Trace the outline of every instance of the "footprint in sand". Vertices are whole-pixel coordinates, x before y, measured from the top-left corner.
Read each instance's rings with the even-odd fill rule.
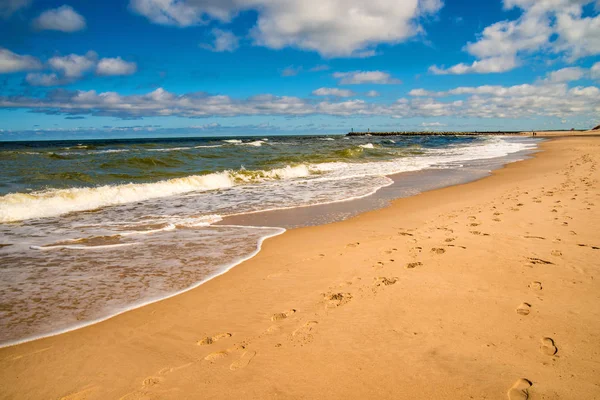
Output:
[[[449,243],[454,241],[456,239],[454,238],[447,238],[446,237],[445,242]]]
[[[562,256],[562,252],[558,250],[553,250],[551,253],[552,256],[558,257]]]
[[[294,309],[292,309],[284,313],[277,313],[272,315],[271,320],[274,321],[280,321],[285,319],[294,314],[297,311]]]
[[[507,393],[509,400],[525,400],[529,399],[529,388],[532,386],[532,382],[526,379],[522,378],[515,382],[515,383]]]
[[[545,238],[540,236],[527,235],[522,237],[525,237],[523,238],[530,239],[534,239],[545,240]]]
[[[550,356],[552,356],[556,354],[558,350],[553,339],[548,337],[545,337],[541,339],[541,344],[540,351],[544,354]]]
[[[420,266],[424,265],[420,262],[410,262],[412,263],[408,263],[406,266],[407,269],[413,269],[419,266]]]
[[[441,248],[432,248],[431,251],[432,253],[437,254],[443,254],[445,253],[445,249]]]
[[[151,387],[160,384],[160,382],[164,379],[160,377],[156,377],[152,376],[145,379],[142,384],[143,387]]]
[[[228,338],[232,336],[232,334],[230,333],[223,333],[210,337],[206,337],[197,342],[197,345],[203,346],[208,345],[210,345],[222,339]]]
[[[310,320],[312,321],[308,321],[294,331],[293,330],[292,336],[294,339],[304,344],[312,342],[314,338],[313,334],[317,324],[318,324],[318,321]]]
[[[373,279],[375,279],[375,285],[378,286],[384,285],[385,286],[389,286],[394,284],[400,279],[397,277],[388,278],[386,277],[378,277]]]
[[[256,353],[255,351],[252,351],[248,350],[250,351],[245,351],[239,359],[233,362],[230,366],[230,370],[234,371],[245,367],[249,364],[251,360],[255,357]]]
[[[207,362],[213,363],[224,358],[228,356],[229,352],[230,351],[224,350],[223,351],[219,351],[211,353],[204,358],[204,360],[209,361]]]
[[[346,245],[346,247],[354,248],[360,245],[360,243],[358,242],[354,242],[356,243],[351,243]]]
[[[327,303],[326,306],[329,307],[338,307],[343,305],[347,303],[352,299],[352,295],[349,293],[332,293],[328,294],[324,294],[325,299]]]
[[[530,289],[535,290],[537,291],[542,290],[542,283],[538,281],[532,281],[528,286]]]
[[[524,302],[519,305],[516,310],[517,314],[525,316],[530,314],[531,304],[527,303]]]
[[[529,257],[527,258],[530,263],[534,265],[553,265],[553,263],[549,261],[538,258],[533,257]]]

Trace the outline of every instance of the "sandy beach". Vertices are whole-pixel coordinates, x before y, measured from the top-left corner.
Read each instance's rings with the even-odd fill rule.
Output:
[[[545,141],[532,159],[514,163],[476,182],[445,188],[398,200],[385,209],[368,212],[342,222],[292,230],[266,241],[257,256],[191,291],[72,332],[0,349],[0,399],[479,399],[600,399],[600,239],[599,186],[600,137],[580,135]]]

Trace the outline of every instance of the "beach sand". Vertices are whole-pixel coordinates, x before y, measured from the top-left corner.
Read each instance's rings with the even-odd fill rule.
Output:
[[[600,137],[573,137],[544,142],[535,158],[512,164],[479,181],[427,192],[345,221],[322,226],[295,229],[265,242],[262,251],[253,259],[189,292],[118,316],[98,324],[61,335],[0,349],[0,398],[25,399],[408,399],[600,399],[600,176]]]

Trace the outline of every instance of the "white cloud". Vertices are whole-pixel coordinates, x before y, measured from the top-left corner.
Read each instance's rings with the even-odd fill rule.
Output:
[[[339,116],[383,116],[397,118],[430,117],[485,118],[503,118],[518,119],[545,116],[564,118],[581,115],[598,115],[600,111],[600,89],[595,86],[579,86],[571,88],[565,83],[553,84],[544,81],[539,83],[510,86],[489,86],[459,87],[443,92],[430,92],[415,89],[414,93],[432,95],[398,99],[390,104],[372,103],[363,100],[321,101],[285,96],[259,95],[244,99],[236,99],[222,95],[207,96],[195,93],[177,94],[160,89],[141,95],[123,95],[113,92],[98,93],[94,91],[63,91],[49,92],[46,97],[10,96],[0,96],[0,108],[18,108],[50,113],[62,113],[72,115],[92,115],[128,118],[159,116],[201,117],[255,115],[290,116],[324,115]],[[437,98],[461,95],[466,97],[457,101],[452,98],[441,100]]]
[[[216,28],[213,28],[211,32],[214,38],[213,44],[201,44],[200,47],[210,51],[219,52],[232,52],[236,50],[239,46],[239,38],[234,34],[230,31],[227,31]]]
[[[429,68],[429,72],[438,75],[449,75],[447,74],[459,75],[473,73],[497,73],[511,70],[517,66],[517,60],[512,56],[508,56],[506,57],[493,57],[481,60],[482,61],[475,61],[470,65],[462,63],[453,66],[447,69],[442,67],[432,66]]]
[[[28,7],[31,3],[32,0],[0,0],[0,18],[6,19],[13,15],[16,12],[21,9]]]
[[[68,56],[56,56],[49,59],[47,64],[54,70],[60,72],[67,78],[80,78],[85,73],[92,69],[96,65],[97,59],[97,53],[90,51],[82,56],[74,54],[66,55]]]
[[[68,84],[72,83],[93,71],[100,76],[108,76],[131,75],[137,71],[137,65],[133,62],[127,62],[120,57],[99,59],[97,53],[92,50],[83,55],[72,54],[63,56],[54,56],[47,61],[46,66],[52,72],[46,73],[31,73],[26,76],[25,81],[32,86],[55,86]],[[38,69],[41,69],[41,64],[38,60]]]
[[[564,68],[559,70],[548,73],[547,78],[550,82],[558,82],[556,83],[575,81],[579,80],[583,78],[587,75],[587,71],[585,69],[578,67],[570,67]]]
[[[324,87],[316,90],[312,92],[313,95],[318,96],[324,96],[345,97],[350,97],[355,95],[355,93],[351,90],[335,88],[324,88]]]
[[[28,84],[32,86],[44,86],[44,87],[61,85],[63,83],[56,73],[48,73],[50,74],[42,73],[28,73],[25,79]]]
[[[421,125],[421,126],[426,127],[441,127],[446,126],[446,125],[439,122],[430,122],[432,123],[423,122]]]
[[[574,61],[584,57],[596,55],[600,54],[600,15],[593,17],[582,18],[582,11],[580,7],[557,14],[556,31],[559,36],[556,42],[556,51],[561,51],[565,52],[569,60]]]
[[[380,95],[381,94],[377,91],[375,90],[371,90],[367,92],[364,94],[368,97],[379,97]]]
[[[592,79],[600,80],[600,62],[596,62],[591,68],[590,71]]]
[[[37,18],[33,21],[33,25],[36,29],[43,30],[55,30],[65,32],[74,32],[82,30],[86,28],[86,22],[83,16],[79,14],[71,7],[67,5],[64,5],[55,9],[51,9],[44,12]]]
[[[443,5],[442,0],[380,0],[366,3],[361,0],[166,0],[130,0],[130,9],[155,23],[183,27],[207,23],[212,20],[228,22],[241,11],[253,10],[257,12],[257,22],[250,32],[256,44],[276,49],[291,47],[316,51],[327,57],[355,56],[364,57],[375,55],[374,47],[381,43],[395,44],[424,32],[418,21],[422,18],[437,13]]]
[[[137,71],[137,67],[136,63],[124,61],[120,56],[115,58],[104,58],[99,61],[96,67],[96,74],[103,76],[110,76],[129,75],[133,74]]]
[[[462,63],[446,69],[432,66],[429,71],[435,74],[454,74],[477,73],[504,72],[513,69],[521,64],[520,60],[523,56],[544,52],[551,52],[562,54],[570,63],[582,57],[600,54],[600,16],[583,18],[583,7],[595,0],[504,0],[504,9],[520,8],[523,14],[516,20],[497,22],[485,28],[475,43],[467,43],[465,51],[478,59],[470,65]]]
[[[42,65],[40,61],[36,58],[32,56],[26,55],[19,55],[10,51],[9,49],[0,48],[0,74],[34,70],[40,69]]]
[[[332,76],[337,79],[339,79],[339,84],[400,84],[401,81],[392,77],[389,73],[380,71],[353,71],[351,72],[335,72]]]

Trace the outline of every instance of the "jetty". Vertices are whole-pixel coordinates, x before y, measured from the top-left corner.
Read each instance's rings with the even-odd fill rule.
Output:
[[[373,132],[369,131],[365,132],[351,131],[345,136],[480,136],[487,135],[510,136],[531,136],[534,131],[469,131],[465,132],[453,131],[404,131],[382,132]],[[580,132],[575,130],[553,130],[553,132],[558,132],[562,131],[567,132]]]

